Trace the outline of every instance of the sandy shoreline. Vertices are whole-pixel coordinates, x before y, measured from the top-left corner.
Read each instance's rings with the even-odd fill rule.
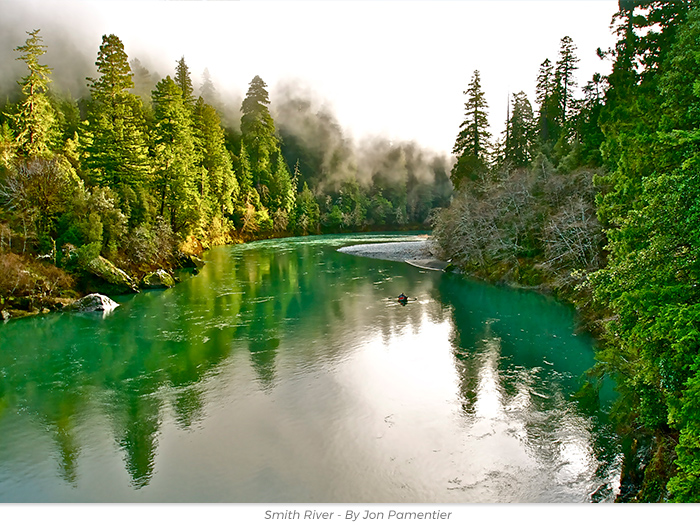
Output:
[[[385,260],[406,262],[420,268],[435,270],[443,270],[449,264],[434,257],[431,251],[430,241],[426,240],[419,241],[395,242],[355,245],[339,248],[338,252],[359,256]]]

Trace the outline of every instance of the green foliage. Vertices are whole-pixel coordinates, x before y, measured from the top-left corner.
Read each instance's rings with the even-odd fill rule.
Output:
[[[578,69],[577,64],[579,60],[575,55],[576,47],[569,35],[561,38],[559,55],[554,72],[556,99],[559,105],[559,113],[557,117],[562,128],[567,128],[572,115],[574,96],[574,89],[578,86],[574,76],[574,71]]]
[[[154,106],[155,124],[153,143],[155,173],[153,187],[158,196],[159,204],[159,215],[169,221],[174,233],[186,233],[199,220],[200,202],[203,190],[197,191],[197,181],[201,179],[202,168],[197,166],[201,164],[196,151],[191,120],[180,89],[169,76],[157,84],[152,96]]]
[[[320,208],[306,182],[304,182],[302,190],[297,197],[295,201],[295,208],[293,226],[294,224],[294,232],[299,235],[303,235],[319,233],[320,221]]]
[[[552,64],[549,59],[545,59],[545,61],[541,64],[537,79],[536,90],[536,101],[539,107],[537,116],[540,146],[544,151],[548,151],[558,138],[560,129],[559,112],[559,102],[558,98],[560,91],[557,85]]]
[[[262,205],[267,207],[275,196],[270,194],[270,186],[273,175],[273,170],[277,167],[274,162],[279,145],[275,132],[274,122],[268,108],[270,102],[265,82],[257,75],[251,82],[246,97],[243,101],[241,107],[242,115],[241,120],[242,146],[247,154],[252,184],[260,197]]]
[[[193,88],[190,72],[183,55],[179,61],[177,61],[176,72],[174,80],[180,90],[184,105],[188,108],[194,105]]]
[[[627,6],[619,13],[621,38],[616,48],[617,57],[601,117],[601,127],[605,135],[605,160],[612,170],[603,181],[608,189],[598,200],[598,212],[608,228],[608,266],[591,276],[596,299],[616,316],[607,325],[608,350],[599,359],[602,368],[618,379],[618,387],[626,402],[623,408],[634,424],[640,424],[649,432],[667,436],[679,434],[675,475],[670,471],[659,479],[665,482],[672,476],[668,486],[655,489],[659,499],[670,498],[677,501],[699,501],[700,450],[698,424],[700,413],[696,398],[697,355],[700,348],[700,295],[697,289],[700,249],[700,156],[698,152],[700,91],[694,87],[700,71],[697,44],[700,33],[700,15],[697,9],[688,13],[689,2],[657,2],[646,5],[646,11]],[[638,71],[629,71],[633,59],[640,64]],[[634,32],[638,27],[648,32]]]
[[[177,63],[174,74],[156,83],[153,75],[136,59],[129,60],[122,42],[116,35],[103,35],[95,63],[97,74],[87,82],[91,97],[77,101],[68,94],[48,91],[51,69],[39,63],[45,49],[38,31],[32,31],[25,45],[17,48],[30,71],[19,83],[25,95],[18,103],[5,102],[0,119],[0,186],[2,247],[46,257],[77,272],[76,257],[86,264],[100,255],[137,275],[153,269],[153,265],[173,266],[178,245],[182,249],[288,233],[309,234],[425,224],[434,206],[448,204],[451,194],[447,159],[438,156],[424,157],[425,152],[413,144],[394,145],[381,140],[362,157],[341,135],[341,128],[327,110],[320,111],[304,123],[317,129],[285,137],[292,148],[284,147],[269,110],[270,100],[263,79],[255,77],[241,106],[241,131],[223,125],[219,110],[223,105],[206,70],[199,100],[194,99],[190,71],[183,57]],[[291,174],[289,158],[298,162]],[[309,166],[303,175],[299,166]]]
[[[139,98],[145,106],[150,107],[151,103],[151,93],[154,88],[156,82],[150,72],[141,62],[138,58],[134,58],[129,62],[133,75],[132,79],[133,79],[134,86],[130,91]]]
[[[225,138],[219,115],[213,107],[205,103],[201,96],[194,107],[194,121],[195,145],[201,164],[199,188],[200,200],[204,209],[204,215],[210,219],[214,217],[222,217],[233,213],[235,203],[239,196],[240,191],[239,184],[234,174],[231,157],[225,146]]]
[[[521,91],[517,94],[513,94],[511,99],[512,109],[507,122],[504,156],[506,161],[510,163],[515,167],[526,167],[532,159],[535,147],[536,135],[536,129],[532,107],[529,102],[525,93]]]
[[[14,49],[23,54],[17,59],[25,62],[29,71],[28,75],[22,78],[20,85],[25,99],[19,104],[16,114],[11,116],[14,122],[17,151],[20,155],[26,156],[47,155],[52,144],[56,137],[55,121],[56,117],[48,96],[48,87],[51,69],[45,65],[39,64],[39,58],[46,52],[38,29],[30,32],[25,44]]]
[[[90,89],[92,96],[88,112],[88,119],[83,130],[84,163],[91,182],[112,187],[123,185],[134,187],[147,184],[150,176],[150,166],[146,138],[146,123],[141,100],[127,90],[134,88],[132,74],[122,42],[115,35],[103,36],[96,64],[100,77],[91,80]]]
[[[463,180],[468,179],[474,180],[487,164],[487,147],[489,142],[490,134],[488,130],[487,105],[485,94],[482,90],[479,71],[474,71],[470,84],[464,94],[469,97],[465,103],[465,119],[462,123],[452,152],[459,158],[452,172],[452,181],[455,187],[459,188]]]

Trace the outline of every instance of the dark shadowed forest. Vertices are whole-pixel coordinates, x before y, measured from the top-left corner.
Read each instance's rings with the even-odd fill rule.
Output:
[[[577,304],[589,329],[600,337],[597,361],[581,394],[582,401],[599,389],[605,376],[614,378],[619,396],[613,412],[626,453],[619,501],[700,501],[700,290],[700,217],[699,213],[700,137],[700,11],[695,1],[621,1],[611,24],[618,40],[613,49],[598,49],[600,57],[612,63],[612,73],[579,83],[575,42],[562,37],[558,56],[544,59],[538,72],[534,107],[523,92],[512,94],[505,131],[498,137],[489,136],[488,109],[476,70],[466,91],[465,116],[453,149],[457,159],[450,176],[457,191],[450,207],[436,216],[434,233],[445,257],[474,276],[543,288]]]

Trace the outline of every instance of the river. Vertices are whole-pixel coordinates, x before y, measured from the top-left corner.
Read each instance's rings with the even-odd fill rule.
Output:
[[[474,282],[462,276],[418,269],[404,263],[370,259],[337,252],[338,247],[365,242],[415,240],[413,235],[364,234],[271,240],[209,250],[204,270],[173,288],[114,298],[122,305],[108,315],[59,313],[8,322],[0,326],[0,493],[1,502],[362,502],[366,503],[549,502],[612,501],[618,489],[621,457],[615,436],[605,414],[610,395],[604,394],[601,409],[583,407],[571,400],[593,360],[593,339],[576,331],[573,310],[544,295]],[[405,306],[394,300],[402,291],[412,298]]]

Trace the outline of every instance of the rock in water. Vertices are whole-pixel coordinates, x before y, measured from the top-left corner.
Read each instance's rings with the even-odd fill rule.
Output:
[[[145,275],[142,280],[142,286],[145,288],[169,288],[175,285],[175,281],[172,275],[163,269],[159,269],[154,272]]]
[[[85,264],[85,269],[95,276],[108,283],[108,287],[115,293],[119,293],[138,292],[138,287],[134,280],[122,270],[116,267],[113,263],[101,256],[99,256]]]
[[[120,305],[108,297],[100,294],[95,293],[86,296],[74,302],[68,309],[84,312],[90,312],[95,311],[110,312]]]

